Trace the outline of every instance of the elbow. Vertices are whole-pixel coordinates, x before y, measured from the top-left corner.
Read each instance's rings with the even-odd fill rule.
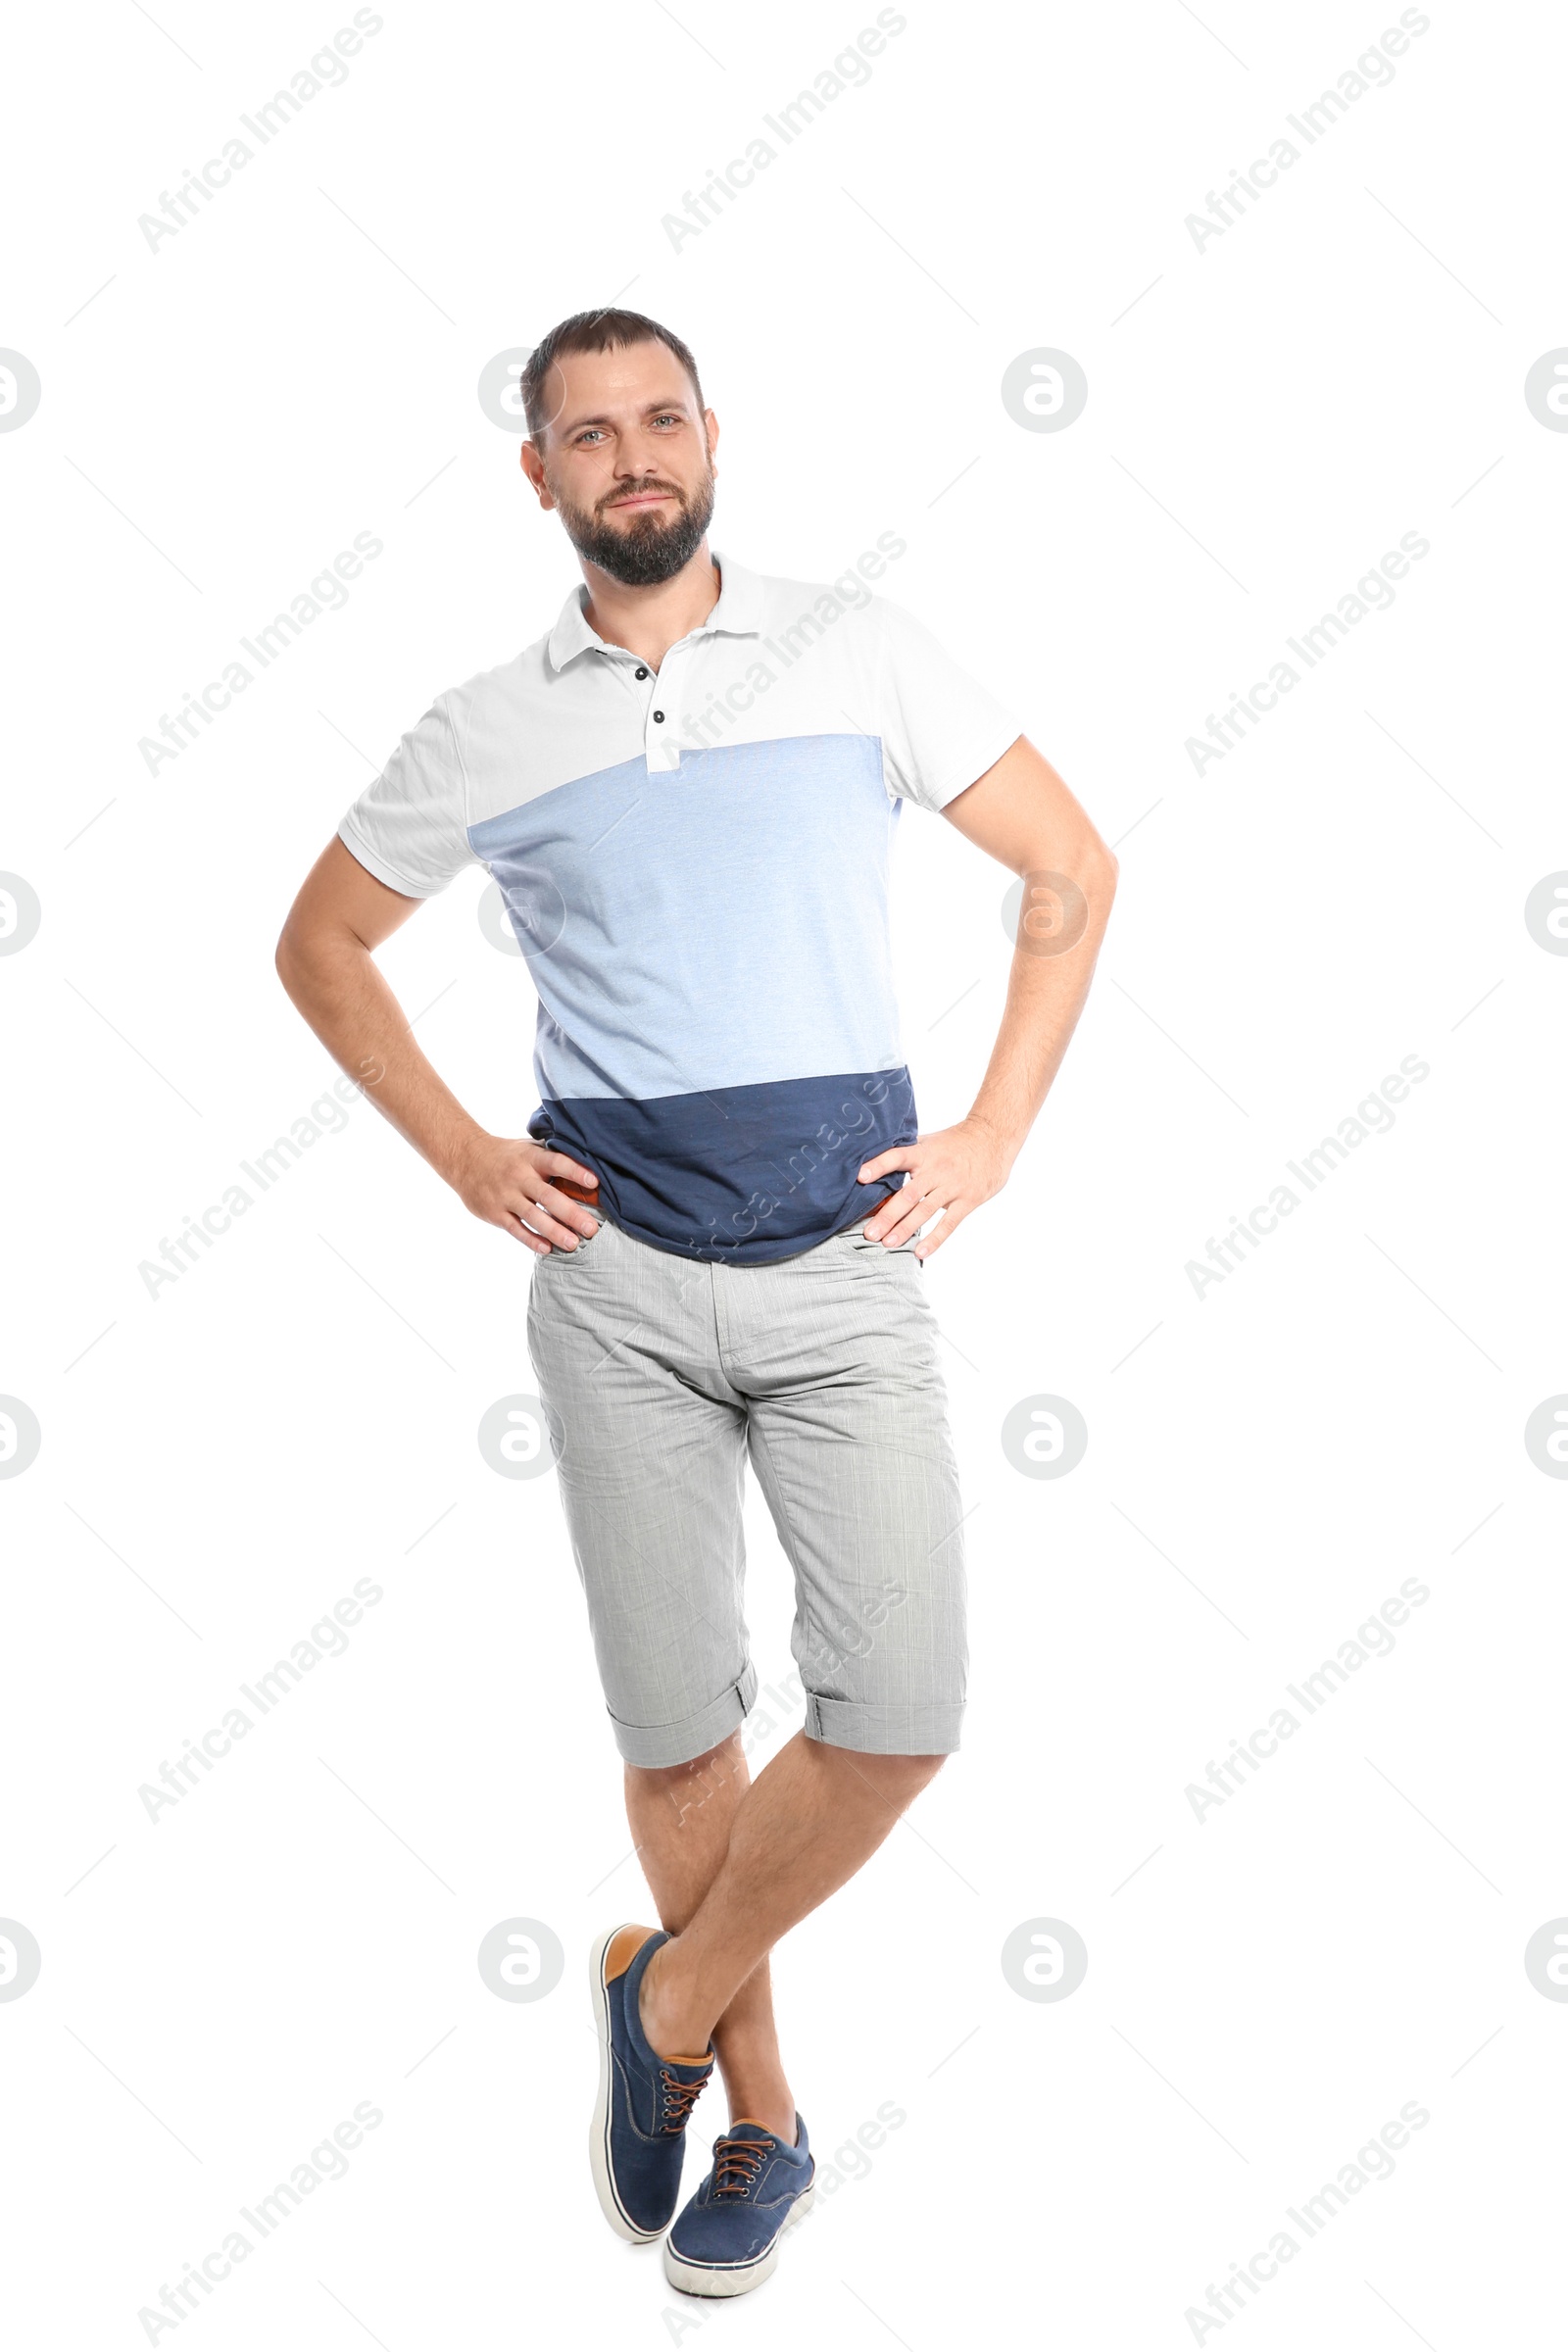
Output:
[[[1119,863],[1113,852],[1097,835],[1090,846],[1086,861],[1086,895],[1092,907],[1098,907],[1102,929],[1108,917],[1115,897],[1119,873]]]
[[[292,915],[282,928],[275,946],[273,963],[278,980],[291,1001],[297,1002],[305,964],[302,945],[297,936]]]

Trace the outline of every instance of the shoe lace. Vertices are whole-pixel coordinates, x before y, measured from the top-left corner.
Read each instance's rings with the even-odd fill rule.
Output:
[[[759,2180],[765,2160],[771,2152],[769,2143],[753,2139],[724,2136],[714,2142],[714,2196],[745,2198]]]
[[[666,2067],[661,2069],[663,2113],[662,2125],[662,2132],[674,2133],[684,2129],[696,2100],[706,2086],[708,2079],[706,2075],[694,2082],[683,2082]]]

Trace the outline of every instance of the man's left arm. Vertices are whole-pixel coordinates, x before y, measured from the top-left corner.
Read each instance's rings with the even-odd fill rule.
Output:
[[[858,1171],[862,1183],[906,1170],[906,1184],[881,1205],[864,1230],[892,1247],[906,1243],[941,1210],[941,1223],[914,1247],[922,1259],[940,1248],[969,1213],[1002,1189],[1049,1090],[1084,1005],[1114,893],[1118,862],[1063,780],[1026,738],[1020,736],[1000,760],[941,811],[965,837],[1021,877],[1024,889],[1004,1013],[978,1096],[963,1121],[867,1160]]]

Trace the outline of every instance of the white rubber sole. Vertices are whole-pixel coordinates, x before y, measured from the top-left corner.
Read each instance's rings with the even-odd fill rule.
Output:
[[[603,1971],[606,1950],[618,1929],[609,1930],[595,1942],[590,1959],[590,1991],[599,2049],[599,2080],[589,2137],[590,2162],[595,2188],[604,2217],[615,2233],[630,2244],[649,2244],[664,2234],[662,2230],[645,2230],[633,2224],[623,2211],[616,2196],[609,2154],[609,2132],[612,2067],[609,1998]]]
[[[668,2282],[688,2294],[709,2297],[729,2297],[746,2293],[766,2280],[777,2267],[780,2243],[790,2228],[813,2204],[815,2192],[813,2184],[795,2201],[790,2214],[767,2251],[751,2265],[720,2268],[685,2262],[675,2255],[666,2237],[662,2266]]]

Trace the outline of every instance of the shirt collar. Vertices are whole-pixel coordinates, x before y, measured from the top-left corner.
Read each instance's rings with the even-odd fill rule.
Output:
[[[720,596],[709,616],[693,635],[699,638],[711,634],[760,635],[762,616],[762,583],[760,578],[715,549],[711,553],[720,572]],[[618,656],[626,649],[606,645],[584,616],[588,593],[585,581],[569,593],[548,640],[549,660],[557,672],[583,651],[594,650]]]

